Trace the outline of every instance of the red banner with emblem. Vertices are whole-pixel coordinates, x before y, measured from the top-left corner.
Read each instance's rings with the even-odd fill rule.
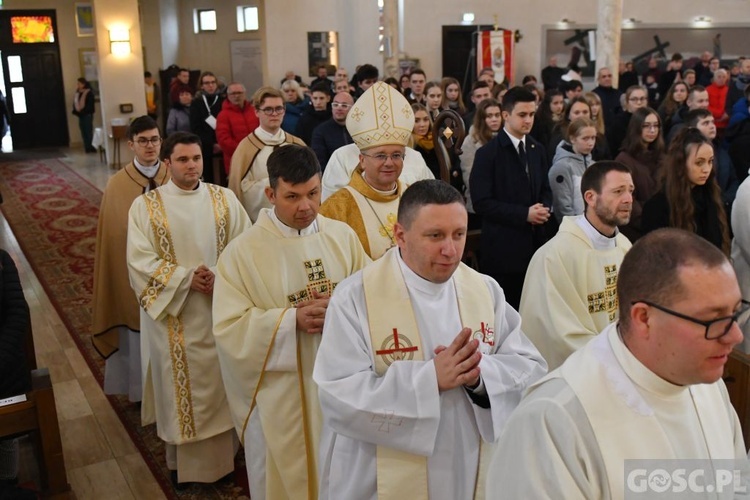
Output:
[[[507,79],[511,86],[514,84],[514,32],[507,30],[497,30],[495,31],[482,31],[478,37],[477,48],[477,73],[483,68],[490,67],[495,71],[495,82],[502,83]]]

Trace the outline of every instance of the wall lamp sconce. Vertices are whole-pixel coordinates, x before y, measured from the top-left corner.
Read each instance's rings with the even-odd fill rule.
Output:
[[[130,32],[128,28],[120,27],[109,29],[109,36],[111,51],[112,54],[119,57],[125,56],[131,53]]]
[[[462,24],[465,25],[469,25],[473,24],[475,20],[475,14],[471,12],[467,12],[462,14]]]
[[[705,16],[701,16],[694,18],[693,23],[694,27],[708,27],[711,25],[712,21],[713,20],[709,17]]]

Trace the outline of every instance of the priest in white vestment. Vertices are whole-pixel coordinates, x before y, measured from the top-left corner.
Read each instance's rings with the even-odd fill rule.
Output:
[[[488,499],[546,498],[603,499],[641,498],[632,495],[633,474],[626,474],[630,460],[653,459],[645,474],[670,467],[675,459],[695,459],[696,467],[706,468],[709,460],[735,459],[733,468],[747,476],[746,451],[739,422],[721,377],[730,352],[742,339],[741,327],[748,321],[748,303],[743,300],[731,263],[715,246],[695,234],[676,229],[660,229],[639,239],[622,261],[617,288],[620,300],[619,324],[608,325],[601,334],[573,354],[561,366],[531,388],[503,430],[489,469],[487,483]],[[730,490],[729,496],[703,496],[699,498],[735,498]]]
[[[103,387],[105,394],[126,394],[131,402],[142,401],[142,368],[141,364],[139,304],[130,287],[126,254],[126,250],[129,208],[137,197],[166,183],[170,178],[166,165],[159,160],[159,150],[162,141],[157,123],[150,116],[141,116],[132,121],[127,131],[128,145],[134,153],[134,160],[110,178],[103,193],[98,220],[93,283],[92,320],[92,342],[97,352],[106,359],[104,382]]]
[[[152,423],[155,417],[158,436],[166,443],[167,467],[173,471],[173,482],[213,482],[233,471],[237,443],[222,382],[212,331],[211,307],[216,262],[227,244],[251,226],[247,215],[234,194],[225,188],[201,182],[202,166],[200,139],[195,135],[178,131],[167,138],[162,149],[162,158],[169,168],[172,178],[169,183],[136,199],[129,212],[127,251],[130,281],[141,306],[141,350],[150,354],[145,368],[142,413],[143,425]]]
[[[282,130],[281,125],[285,112],[284,100],[280,91],[270,87],[260,87],[253,96],[253,102],[259,121],[259,126],[244,139],[239,144],[233,155],[229,173],[228,186],[235,194],[245,208],[253,223],[257,220],[261,208],[267,208],[271,206],[265,195],[265,189],[268,185],[268,174],[266,164],[270,155],[276,148],[290,144],[304,145],[303,141],[297,137]]]
[[[496,441],[510,413],[517,405],[524,390],[546,373],[546,363],[521,330],[520,315],[505,302],[502,290],[492,278],[475,272],[460,262],[467,232],[467,214],[461,194],[445,182],[432,180],[415,182],[402,196],[395,231],[397,246],[362,271],[341,283],[331,299],[313,376],[318,385],[324,420],[321,447],[320,499],[461,499],[484,498],[482,477],[491,444]]]
[[[273,209],[261,209],[256,225],[232,242],[219,259],[213,309],[214,333],[224,382],[235,427],[244,444],[251,497],[255,500],[312,499],[317,498],[317,457],[322,419],[312,372],[330,294],[341,281],[370,262],[354,232],[346,224],[317,215],[320,202],[320,167],[315,153],[308,147],[291,145],[274,151],[268,159],[269,186],[265,190]]]
[[[362,94],[347,117],[346,123],[347,129],[359,150],[358,164],[347,184],[326,200],[321,207],[321,215],[344,222],[354,229],[368,255],[373,259],[378,259],[390,248],[396,245],[393,232],[400,197],[407,186],[399,180],[404,168],[406,145],[410,140],[414,122],[414,115],[405,97],[385,82],[376,82]],[[378,114],[372,113],[377,108]]]
[[[629,222],[632,208],[634,186],[630,172],[626,166],[614,161],[601,161],[591,165],[581,179],[582,196],[586,207],[583,215],[564,217],[557,234],[534,254],[526,273],[519,311],[523,320],[524,331],[547,361],[550,370],[557,368],[573,352],[583,346],[609,324],[615,322],[618,316],[618,302],[616,287],[619,267],[631,243],[617,228]]]

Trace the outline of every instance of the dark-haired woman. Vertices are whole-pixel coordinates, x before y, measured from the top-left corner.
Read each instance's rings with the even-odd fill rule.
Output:
[[[92,144],[93,136],[93,120],[95,111],[94,98],[94,93],[90,83],[82,77],[77,79],[77,89],[74,97],[74,101],[72,113],[78,117],[79,121],[79,125],[85,150],[88,153],[95,153],[96,151]]]
[[[661,164],[664,148],[663,136],[661,128],[661,120],[657,112],[650,108],[638,108],[633,112],[622,147],[621,151],[615,159],[630,168],[635,188],[633,195],[633,205],[630,222],[627,226],[621,228],[624,234],[633,242],[643,235],[641,224],[641,217],[643,206],[657,191],[658,176],[657,172]]]
[[[679,132],[671,142],[662,173],[662,188],[643,207],[642,225],[646,232],[664,227],[675,227],[695,233],[709,241],[729,256],[730,241],[728,225],[714,166],[714,150],[711,142],[696,128],[685,128]]]

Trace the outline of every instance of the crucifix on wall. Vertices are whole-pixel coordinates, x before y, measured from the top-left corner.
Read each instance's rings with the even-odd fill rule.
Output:
[[[338,33],[334,31],[329,31],[325,32],[308,32],[308,62],[309,76],[317,76],[317,68],[321,65],[325,65],[328,69],[329,75],[333,74],[339,63]]]

